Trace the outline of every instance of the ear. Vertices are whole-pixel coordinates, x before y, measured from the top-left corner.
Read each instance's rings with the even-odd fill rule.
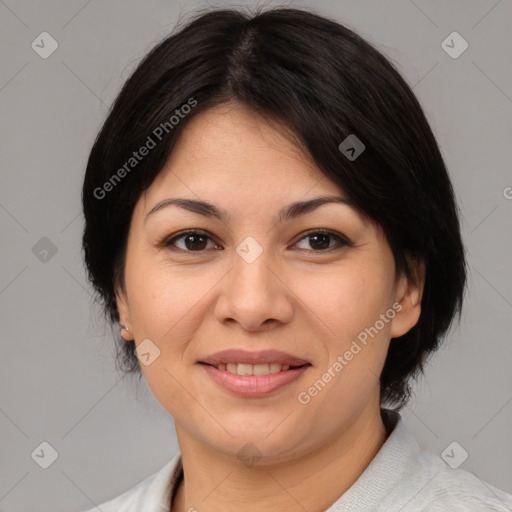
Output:
[[[405,334],[416,325],[420,317],[421,311],[421,303],[425,280],[425,267],[424,263],[418,260],[409,258],[408,261],[411,274],[411,279],[404,275],[400,276],[395,296],[395,303],[400,304],[401,308],[397,307],[397,312],[391,323],[391,338],[399,337]]]
[[[121,336],[127,341],[133,340],[132,324],[129,312],[129,308],[128,301],[126,295],[126,293],[120,286],[116,288],[116,300],[119,317],[119,323],[125,326],[130,326],[130,332],[125,329],[121,328]]]

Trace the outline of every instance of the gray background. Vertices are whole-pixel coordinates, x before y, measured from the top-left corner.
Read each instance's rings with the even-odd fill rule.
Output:
[[[162,467],[178,450],[173,421],[152,396],[143,380],[140,386],[114,370],[114,348],[109,329],[92,300],[81,260],[80,241],[83,220],[80,210],[80,190],[88,151],[116,93],[142,56],[194,7],[237,5],[224,2],[58,0],[43,2],[0,0],[0,49],[1,167],[0,212],[1,243],[0,278],[1,351],[0,364],[0,511],[81,511],[121,493]],[[460,327],[454,328],[416,387],[416,397],[401,414],[423,448],[439,454],[455,440],[470,454],[461,467],[512,494],[512,342],[512,275],[511,198],[512,70],[511,0],[453,1],[323,1],[315,2],[317,12],[335,17],[374,43],[395,62],[424,107],[449,168],[460,205],[470,271],[468,297]],[[60,46],[48,59],[41,58],[30,45],[43,30],[49,32]],[[30,455],[45,440],[58,452],[58,459],[47,469],[42,469]],[[455,60],[440,45],[452,31],[458,31],[470,47]],[[292,5],[314,5],[310,2],[288,2]]]

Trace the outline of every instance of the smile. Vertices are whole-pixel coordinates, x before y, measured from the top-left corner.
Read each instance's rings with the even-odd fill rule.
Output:
[[[217,365],[214,365],[217,369],[226,371],[233,374],[244,375],[263,375],[274,374],[282,371],[286,371],[290,369],[299,367],[304,365],[291,366],[287,364],[273,363],[264,363],[252,365],[253,364],[237,363],[221,363]]]
[[[206,372],[209,377],[217,384],[231,392],[243,397],[263,397],[273,392],[298,379],[312,365],[309,363],[296,367],[285,364],[273,363],[265,363],[253,365],[242,363],[233,363],[213,365],[200,363],[200,365]]]

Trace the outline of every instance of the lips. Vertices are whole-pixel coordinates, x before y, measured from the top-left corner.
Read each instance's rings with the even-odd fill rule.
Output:
[[[291,368],[285,371],[280,371],[274,374],[262,375],[242,375],[234,374],[224,370],[217,369],[217,367],[207,364],[201,364],[200,366],[205,372],[217,385],[234,394],[246,398],[261,398],[277,392],[298,379],[307,371],[311,365],[307,364],[298,368]]]
[[[305,360],[284,352],[273,350],[267,350],[255,352],[251,352],[239,349],[232,349],[213,353],[197,362],[217,367],[220,364],[242,364],[249,365],[274,364],[287,365],[290,367],[298,367],[311,364]]]
[[[312,364],[305,360],[284,352],[273,350],[267,350],[256,352],[232,349],[218,352],[204,358],[198,362],[213,381],[223,388],[241,397],[250,398],[264,397],[275,392],[298,379]]]

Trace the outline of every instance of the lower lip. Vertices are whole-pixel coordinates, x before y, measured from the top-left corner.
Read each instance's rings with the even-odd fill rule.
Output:
[[[263,397],[284,386],[296,380],[308,369],[310,365],[266,375],[237,375],[224,370],[220,370],[213,366],[202,364],[201,365],[214,381],[226,389],[243,397]]]

